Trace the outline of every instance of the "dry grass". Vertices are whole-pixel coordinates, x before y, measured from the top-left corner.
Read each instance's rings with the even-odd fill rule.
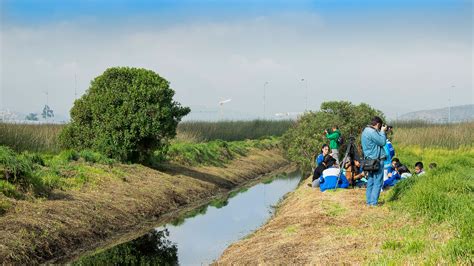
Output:
[[[357,189],[339,190],[335,192],[329,192],[322,193],[307,186],[309,179],[294,190],[279,208],[275,216],[266,224],[250,236],[230,246],[222,255],[216,264],[229,265],[304,265],[326,265],[343,264],[360,265],[375,261],[384,264],[386,256],[402,257],[397,263],[419,264],[430,258],[432,263],[445,263],[433,250],[432,246],[442,245],[450,235],[443,224],[429,228],[425,228],[420,221],[404,215],[397,215],[389,211],[388,207],[384,206],[375,208],[366,207],[364,201],[365,190]]]
[[[0,123],[0,145],[8,146],[18,152],[24,151],[43,152],[53,152],[51,153],[59,152],[60,149],[57,141],[59,134],[64,126],[63,125],[45,124],[32,125],[30,124],[22,124]]]
[[[403,125],[394,129],[393,143],[407,145],[416,145],[424,148],[427,147],[438,147],[452,149],[456,149],[463,146],[467,146],[472,147],[474,144],[474,122],[467,123],[463,123],[447,125],[425,124]]]
[[[211,197],[244,183],[252,180],[259,175],[267,173],[289,163],[276,150],[254,151],[245,157],[240,157],[232,161],[224,168],[207,166],[198,168],[192,167],[170,166],[163,172],[139,165],[102,166],[105,173],[92,178],[97,178],[93,186],[84,186],[80,190],[58,191],[49,200],[39,199],[35,201],[12,201],[13,205],[6,214],[0,217],[0,264],[35,264],[44,262],[54,258],[75,256],[84,251],[107,244],[117,239],[120,235],[134,231],[142,224],[156,217],[155,223],[168,222],[184,208],[209,201]],[[117,177],[116,172],[124,173]]]

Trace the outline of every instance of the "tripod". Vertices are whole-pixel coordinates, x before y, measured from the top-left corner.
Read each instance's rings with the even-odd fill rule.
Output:
[[[343,171],[342,170],[346,163],[349,162],[350,164],[351,174],[350,172],[351,177],[349,182],[350,182],[351,187],[354,188],[355,184],[355,180],[354,179],[356,174],[355,167],[355,162],[356,160],[360,162],[360,160],[355,143],[355,139],[353,136],[349,137],[349,143],[347,146],[345,154],[343,160],[340,162],[339,167],[341,170],[336,183],[336,189],[337,187],[338,182],[339,183],[341,175]]]

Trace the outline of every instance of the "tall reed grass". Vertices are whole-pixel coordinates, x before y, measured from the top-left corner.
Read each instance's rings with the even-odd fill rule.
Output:
[[[59,134],[64,126],[63,125],[49,124],[22,124],[0,123],[0,145],[7,146],[18,152],[25,151],[41,152],[56,153],[60,151],[60,148],[57,141]]]
[[[394,133],[392,141],[397,144],[408,145],[415,145],[421,147],[440,147],[450,149],[456,149],[464,146],[469,147],[473,147],[474,143],[474,122],[451,124],[430,124],[419,122],[412,122],[408,123],[394,124]]]
[[[249,139],[257,139],[269,136],[281,136],[294,122],[290,120],[275,121],[263,120],[256,120],[252,121],[234,121],[212,122],[183,122],[178,125],[177,136],[178,142],[199,142],[216,140],[235,141]],[[7,146],[18,152],[26,151],[56,153],[60,152],[60,147],[58,141],[58,137],[64,125],[42,124],[22,124],[0,123],[0,145]]]
[[[277,121],[267,120],[255,120],[251,121],[232,121],[210,122],[199,121],[193,122],[184,122],[179,124],[178,129],[178,136],[185,136],[198,142],[201,141],[210,141],[219,139],[226,141],[236,141],[248,139],[257,139],[270,136],[281,136],[293,125],[294,121],[290,120],[281,120]]]

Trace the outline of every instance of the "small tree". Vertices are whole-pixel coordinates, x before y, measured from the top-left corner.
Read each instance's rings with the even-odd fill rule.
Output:
[[[25,118],[25,120],[32,121],[36,121],[40,120],[38,118],[38,114],[36,113],[29,113]]]
[[[76,100],[71,111],[71,123],[61,132],[60,141],[64,148],[91,149],[98,151],[108,156],[122,161],[141,162],[146,162],[155,151],[166,151],[168,140],[176,135],[176,127],[182,117],[189,113],[190,109],[182,106],[173,100],[174,92],[169,86],[169,82],[152,71],[144,69],[121,67],[108,68],[104,73],[93,80],[88,90],[80,99]]]
[[[54,117],[54,113],[52,109],[47,105],[45,105],[42,112],[42,116],[45,120],[46,119]]]
[[[341,132],[347,141],[349,136],[354,136],[359,144],[360,140],[360,135],[364,127],[370,123],[372,117],[376,115],[383,117],[382,112],[374,109],[367,104],[363,103],[356,105],[346,101],[334,101],[330,102],[325,102],[321,104],[321,110],[317,112],[308,112],[299,118],[296,124],[284,134],[282,141],[284,152],[287,158],[297,163],[304,172],[310,171],[314,155],[318,153],[323,143],[328,143],[323,130],[330,128],[334,125],[338,125]],[[340,153],[345,153],[345,144],[340,149]]]

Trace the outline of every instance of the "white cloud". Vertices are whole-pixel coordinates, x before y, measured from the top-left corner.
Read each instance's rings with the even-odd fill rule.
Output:
[[[4,106],[26,113],[39,110],[44,102],[43,90],[50,91],[50,103],[57,113],[68,113],[74,98],[74,74],[78,79],[78,92],[83,93],[93,78],[111,66],[132,66],[152,69],[170,81],[177,94],[177,99],[185,105],[213,107],[220,98],[233,98],[231,108],[260,116],[264,81],[269,81],[267,96],[267,113],[303,111],[306,92],[299,79],[306,78],[310,92],[310,108],[318,108],[321,101],[343,99],[358,102],[365,101],[390,114],[403,113],[408,111],[446,106],[446,97],[441,93],[452,84],[456,84],[457,92],[451,96],[455,104],[472,103],[472,44],[469,39],[453,36],[443,32],[424,32],[420,30],[402,31],[390,27],[384,32],[349,25],[342,27],[311,13],[301,13],[258,17],[227,22],[201,22],[142,28],[137,25],[113,28],[101,27],[96,29],[71,22],[27,28],[18,26],[3,29],[2,38],[1,86]]]

